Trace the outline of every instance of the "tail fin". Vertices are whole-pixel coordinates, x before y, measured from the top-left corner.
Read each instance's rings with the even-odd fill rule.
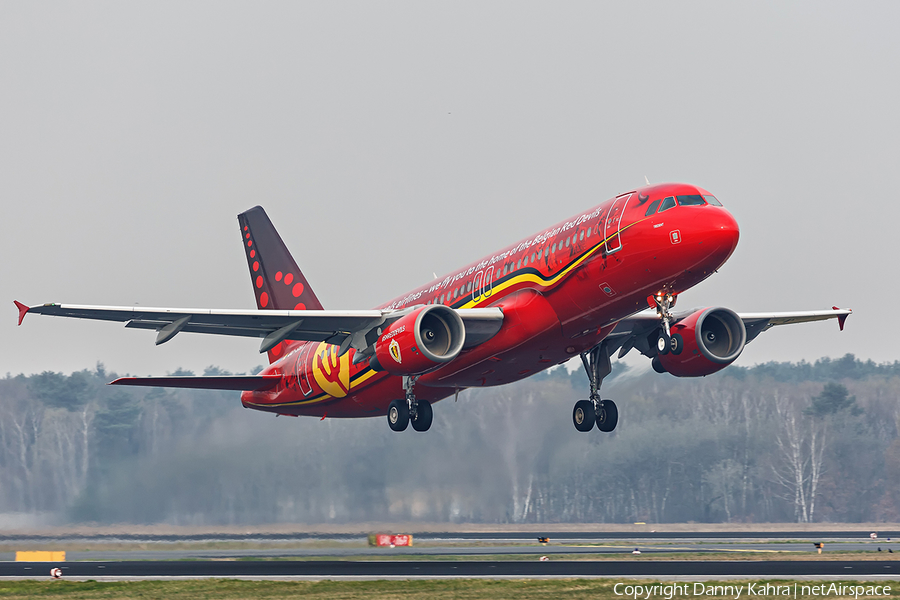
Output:
[[[262,207],[257,206],[239,214],[238,218],[258,309],[289,310],[320,310],[324,308],[313,291]]]

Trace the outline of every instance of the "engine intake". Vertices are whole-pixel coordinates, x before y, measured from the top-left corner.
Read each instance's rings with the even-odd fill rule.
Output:
[[[654,360],[654,368],[658,370],[662,369],[676,376],[683,377],[705,376],[723,369],[739,357],[746,343],[746,330],[743,322],[737,314],[726,308],[714,307],[696,311],[671,327],[672,338],[671,351],[666,354],[660,354]]]
[[[422,307],[396,320],[383,332],[376,342],[374,355],[370,361],[370,366],[376,370],[384,370],[394,375],[414,375],[424,373],[454,359],[460,352],[465,341],[465,327],[459,315],[452,308],[442,305],[431,305]]]

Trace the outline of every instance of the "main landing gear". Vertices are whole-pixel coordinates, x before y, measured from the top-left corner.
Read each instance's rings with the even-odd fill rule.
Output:
[[[422,432],[426,431],[430,428],[433,421],[433,410],[429,402],[415,399],[414,386],[418,376],[403,376],[403,387],[406,393],[405,399],[392,401],[389,406],[387,417],[390,428],[394,431],[404,431],[411,422],[414,430]]]
[[[583,364],[590,381],[590,399],[576,402],[573,412],[573,421],[576,429],[583,432],[590,431],[596,425],[599,430],[605,432],[612,432],[617,425],[618,415],[616,404],[611,400],[601,400],[599,393],[600,383],[611,371],[609,354],[606,344],[602,343],[589,351],[581,354]]]

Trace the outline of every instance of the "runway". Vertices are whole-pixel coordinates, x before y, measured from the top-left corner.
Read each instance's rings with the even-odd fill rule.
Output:
[[[694,532],[548,532],[539,534],[550,538],[550,544],[539,544],[535,533],[521,532],[415,534],[413,547],[381,548],[367,546],[367,538],[360,534],[208,534],[192,536],[154,535],[0,536],[0,578],[45,578],[54,565],[63,569],[63,577],[81,579],[253,578],[348,579],[441,578],[654,577],[693,579],[752,577],[823,578],[900,578],[900,557],[900,546],[892,542],[900,531],[879,532],[877,539],[870,539],[870,531]],[[67,562],[61,564],[14,562],[16,549],[66,549]],[[825,552],[841,554],[840,561],[814,555],[813,542],[825,542]],[[855,560],[846,553],[864,553],[869,560]],[[718,554],[724,560],[696,560]],[[804,560],[777,560],[784,555]],[[739,552],[735,560],[724,559]],[[641,555],[631,555],[639,547]]]
[[[784,578],[821,576],[851,579],[874,576],[900,579],[900,563],[875,561],[536,561],[282,561],[122,561],[118,562],[69,562],[60,564],[13,562],[0,563],[0,577],[48,577],[50,568],[55,565],[62,569],[64,578],[222,578],[241,577],[254,578],[287,577],[310,578],[459,578],[598,577],[773,577]]]
[[[643,554],[672,554],[674,558],[687,559],[683,554],[706,553],[759,555],[760,559],[773,559],[779,553],[812,553],[814,542],[824,542],[827,553],[867,552],[876,553],[881,549],[887,559],[889,550],[900,553],[900,544],[893,543],[899,533],[892,531],[879,532],[879,539],[871,540],[868,531],[788,532],[548,532],[539,535],[549,537],[549,544],[539,544],[537,534],[521,532],[469,533],[436,533],[414,534],[414,547],[378,548],[368,546],[366,537],[360,534],[250,534],[178,536],[168,535],[130,535],[126,534],[87,536],[0,536],[0,561],[13,561],[16,550],[51,544],[67,551],[69,561],[183,560],[303,558],[318,560],[328,559],[409,558],[475,558],[491,556],[497,558],[515,555],[551,556],[562,555],[578,556],[628,554],[638,547]]]
[[[343,547],[297,546],[285,548],[246,548],[218,549],[214,548],[174,549],[167,548],[123,550],[69,550],[66,557],[71,561],[174,560],[205,560],[298,558],[321,559],[326,558],[381,559],[387,556],[396,558],[441,557],[464,557],[524,555],[542,556],[573,555],[581,556],[618,554],[629,555],[638,547],[643,555],[702,553],[733,554],[738,553],[759,555],[761,560],[786,552],[792,553],[811,552],[813,548],[812,542],[789,542],[774,544],[736,542],[715,544],[708,543],[657,545],[640,544],[616,545],[601,544],[553,543],[545,546],[534,543],[515,545],[465,546],[436,546],[431,543],[405,548],[373,548],[360,543]],[[834,553],[859,552],[876,552],[879,546],[887,558],[887,548],[895,548],[900,559],[900,544],[871,542],[845,543],[826,543],[826,551]],[[0,561],[13,561],[16,555],[12,551],[0,552]]]
[[[497,542],[502,541],[531,541],[540,535],[557,541],[640,540],[797,540],[868,540],[872,530],[766,531],[555,531],[549,528],[543,531],[469,532],[440,532],[414,533],[416,539],[440,541],[460,540]],[[299,540],[317,540],[348,541],[365,539],[365,535],[357,533],[315,533],[293,532],[289,533],[197,534],[130,534],[126,533],[76,534],[35,533],[28,535],[0,534],[0,543],[19,542],[73,541],[154,543],[159,542],[179,543],[184,542],[288,542]],[[900,539],[900,530],[877,531],[881,539],[895,538]]]

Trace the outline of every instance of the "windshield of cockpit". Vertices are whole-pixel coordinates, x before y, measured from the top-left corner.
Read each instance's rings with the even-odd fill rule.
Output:
[[[686,195],[670,196],[653,201],[649,206],[645,214],[647,217],[658,212],[663,212],[676,206],[700,206],[704,205],[723,206],[713,195],[705,195],[693,194],[691,195]]]

